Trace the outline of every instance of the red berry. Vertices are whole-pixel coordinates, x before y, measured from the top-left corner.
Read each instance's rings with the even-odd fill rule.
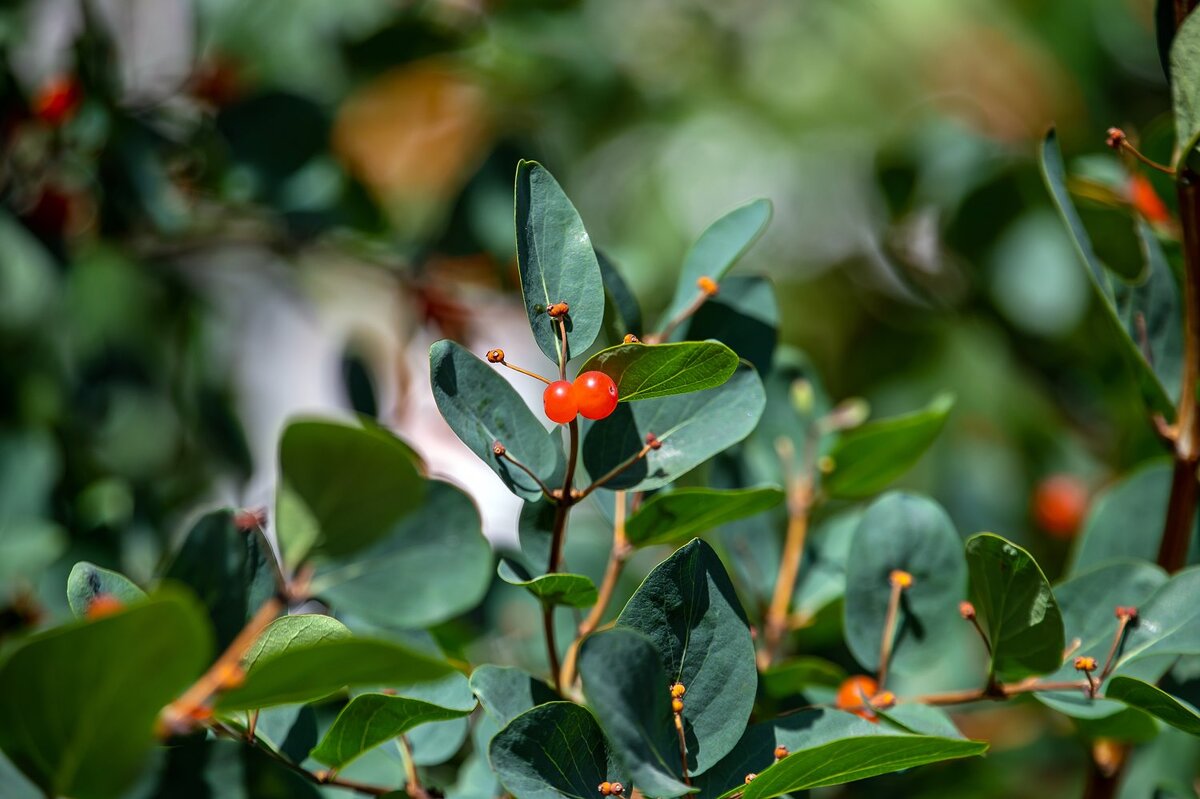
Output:
[[[560,424],[565,424],[574,420],[578,412],[577,400],[571,384],[563,379],[550,384],[544,392],[544,408],[546,416],[553,421]]]
[[[605,418],[612,413],[618,402],[618,394],[615,382],[607,375],[598,371],[590,371],[581,374],[576,378],[573,388],[580,413],[587,418],[596,420]]]
[[[1073,538],[1081,526],[1088,509],[1089,501],[1087,485],[1077,477],[1067,474],[1060,474],[1048,477],[1040,482],[1036,488],[1033,498],[1033,514],[1038,526],[1054,537],[1064,539]]]
[[[71,76],[53,79],[41,89],[34,98],[32,105],[35,116],[53,126],[61,125],[73,116],[82,100],[82,90],[78,82]]]

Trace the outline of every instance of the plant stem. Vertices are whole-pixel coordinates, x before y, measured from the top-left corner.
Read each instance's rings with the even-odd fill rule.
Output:
[[[701,289],[694,300],[684,309],[672,319],[658,332],[646,337],[646,344],[658,344],[668,339],[673,332],[679,325],[690,317],[708,300],[711,295]]]
[[[1100,675],[1099,679],[1102,683],[1111,672],[1114,665],[1114,660],[1130,621],[1130,616],[1121,615],[1118,620],[1118,626],[1112,643]]]
[[[590,494],[627,470],[646,456],[653,447],[648,442],[636,453],[620,464],[610,470],[588,486],[576,497],[574,501],[579,501],[585,498]]]
[[[677,733],[679,744],[681,760],[682,774],[685,785],[691,787],[691,780],[688,772],[687,757],[686,738],[682,718],[682,714],[678,712],[674,714],[674,722]]]
[[[568,424],[569,452],[561,494],[558,498],[552,529],[552,538],[547,573],[557,572],[560,564],[570,508],[575,500],[571,497],[576,462],[578,457],[579,436],[577,420],[573,420]],[[543,626],[552,681],[557,692],[562,692],[561,671],[554,627],[554,607],[546,604],[543,608]]]
[[[510,363],[506,361],[500,361],[501,364],[513,370],[542,382],[548,385],[553,382],[543,376]]]
[[[549,487],[525,464],[511,455],[506,449],[501,454],[497,455],[499,459],[506,460],[526,473],[538,486],[546,498],[551,501],[557,501],[557,498]]]
[[[406,778],[406,793],[413,799],[429,799],[429,794],[423,787],[417,771],[411,743],[407,736],[402,734],[398,738],[404,757],[404,763]]]
[[[1047,682],[1029,681],[1007,684],[997,684],[989,689],[972,689],[924,695],[899,701],[906,703],[915,703],[938,706],[964,704],[980,701],[999,701],[1013,696],[1030,693],[1072,690],[1083,690],[1089,686],[1086,680]]]
[[[626,517],[626,492],[622,490],[615,493],[614,531],[612,548],[604,576],[599,588],[597,601],[578,628],[577,636],[568,651],[563,667],[560,683],[564,686],[571,686],[575,681],[578,650],[584,638],[598,627],[613,597],[615,589],[632,549],[626,537],[625,527]]]
[[[814,432],[810,429],[805,442],[804,463],[797,475],[794,462],[795,458],[794,448],[790,439],[781,437],[775,445],[783,471],[787,493],[788,522],[785,541],[771,602],[766,615],[764,648],[758,654],[759,670],[765,670],[777,657],[785,635],[790,625],[789,610],[802,563],[808,528],[808,518],[812,500],[811,462],[816,444]]]
[[[554,627],[554,606],[548,603],[543,603],[542,610],[543,629],[546,642],[549,667],[554,687],[557,693],[562,693],[561,669],[556,640],[556,635]]]
[[[900,583],[893,581],[890,588],[889,599],[881,639],[879,663],[877,678],[878,691],[885,687],[888,674],[888,668],[894,642],[896,622],[898,614],[900,598],[904,588]]]

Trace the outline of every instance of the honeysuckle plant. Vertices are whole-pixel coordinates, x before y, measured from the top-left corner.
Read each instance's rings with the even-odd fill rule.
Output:
[[[1134,747],[1200,731],[1200,713],[1170,690],[1187,658],[1200,655],[1200,569],[1193,567],[1200,433],[1195,394],[1200,368],[1200,179],[1194,164],[1200,133],[1200,22],[1176,2],[1171,54],[1178,141],[1173,165],[1154,164],[1118,129],[1107,140],[1135,168],[1166,172],[1178,191],[1179,224],[1154,226],[1132,214],[1142,264],[1103,262],[1079,213],[1053,132],[1040,151],[1044,178],[1145,398],[1147,414],[1171,458],[1134,471],[1095,505],[1066,574],[1053,585],[1028,550],[990,531],[964,537],[936,499],[891,488],[937,438],[955,405],[947,393],[904,415],[874,420],[862,400],[832,401],[803,354],[778,345],[779,306],[768,278],[728,273],[771,221],[770,202],[750,201],[715,221],[687,253],[675,293],[653,326],[552,175],[536,162],[519,163],[514,198],[522,298],[544,365],[510,363],[501,340],[482,353],[445,339],[429,350],[432,393],[449,428],[522,501],[519,549],[495,556],[469,494],[449,480],[433,478],[412,448],[372,421],[293,420],[279,442],[279,481],[273,509],[213,511],[198,520],[151,585],[81,561],[64,587],[76,620],[8,646],[0,661],[0,750],[17,771],[4,779],[56,798],[150,797],[205,783],[251,796],[384,795],[566,799],[619,796],[768,799],[955,759],[985,756],[989,743],[963,735],[950,712],[976,703],[1032,700],[1070,719],[1086,765],[1086,796],[1114,796]],[[512,662],[481,662],[447,634],[447,623],[477,609],[498,580],[530,594],[543,631],[541,663],[528,672]],[[608,520],[612,546],[599,583],[566,567],[565,546],[580,511]],[[940,692],[907,693],[906,677],[932,672],[957,649],[980,667]],[[857,672],[802,652],[806,635],[834,630]],[[1162,769],[1125,782],[1129,796],[1191,790]],[[530,408],[506,378],[505,367],[547,384],[541,408]],[[642,552],[662,555],[622,605],[620,583]],[[1147,510],[1137,483],[1169,476],[1163,507]]]

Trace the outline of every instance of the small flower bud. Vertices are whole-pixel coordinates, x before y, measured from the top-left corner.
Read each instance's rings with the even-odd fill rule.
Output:
[[[790,754],[788,748],[782,745],[780,745],[775,748],[774,752],[774,756],[776,760],[780,760],[786,757]]]
[[[119,599],[111,594],[101,593],[92,598],[88,605],[84,616],[89,620],[95,620],[107,617],[115,614],[123,609],[124,603]]]
[[[684,704],[682,700],[678,698],[673,698],[671,703],[672,709],[674,713],[679,714],[683,712],[684,708]]]
[[[565,302],[558,302],[551,305],[547,308],[547,313],[553,318],[560,318],[566,315],[569,311],[569,305]]]
[[[1097,666],[1096,659],[1090,656],[1079,656],[1074,659],[1074,667],[1076,670],[1086,672],[1095,670]]]
[[[976,611],[974,606],[971,602],[963,600],[959,604],[959,612],[962,618],[969,621],[976,619]]]
[[[790,393],[790,399],[793,407],[800,415],[805,416],[812,412],[815,402],[815,392],[812,383],[808,380],[801,377],[792,382]]]
[[[872,707],[877,709],[886,710],[896,705],[896,697],[893,692],[885,690],[877,694],[871,698],[869,703]]]
[[[259,508],[257,509],[243,509],[236,511],[233,515],[232,520],[236,528],[244,532],[250,532],[266,524],[266,512],[265,508]]]
[[[891,586],[903,589],[909,588],[913,585],[914,579],[912,575],[907,571],[896,569],[891,572],[889,576],[889,582]]]
[[[663,444],[653,432],[647,434],[645,440],[646,444],[653,450],[659,450]]]
[[[612,795],[617,796],[621,796],[624,792],[624,787],[622,783],[618,782],[612,782],[611,785],[611,789]]]
[[[506,448],[500,441],[494,441],[492,447],[492,451],[495,456],[500,457],[506,454]]]
[[[487,351],[486,358],[490,363],[503,363],[505,359],[505,354],[503,350],[498,348]]]
[[[623,339],[623,344],[641,343],[640,339],[635,335],[631,333],[626,333]]]
[[[746,775],[744,779],[744,784],[750,784],[757,777],[756,773],[751,772]]]
[[[670,687],[670,693],[673,698],[682,698],[686,693],[686,687],[680,682],[674,682]]]
[[[1126,134],[1120,128],[1112,127],[1108,129],[1106,142],[1107,146],[1113,149],[1120,149],[1126,140]]]
[[[1115,614],[1118,619],[1125,620],[1131,622],[1137,619],[1138,611],[1136,607],[1128,606],[1118,606],[1115,610]]]
[[[605,796],[609,796],[613,794],[612,787],[612,783],[605,781],[598,786],[598,790],[601,795]]]
[[[696,284],[700,291],[709,296],[712,296],[718,293],[718,284],[711,278],[707,276],[703,276],[698,279]]]

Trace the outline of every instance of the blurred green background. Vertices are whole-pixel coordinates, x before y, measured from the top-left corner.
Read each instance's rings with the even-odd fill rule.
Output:
[[[285,418],[300,413],[376,415],[418,446],[434,470],[474,490],[490,536],[502,546],[515,540],[516,504],[442,427],[428,394],[425,358],[429,341],[451,335],[479,351],[501,345],[520,363],[540,367],[518,303],[511,184],[517,158],[540,159],[564,185],[590,230],[652,314],[668,303],[685,248],[719,214],[753,197],[770,197],[776,213],[767,234],[737,269],[772,276],[780,296],[782,341],[808,352],[832,397],[865,396],[878,416],[917,408],[942,388],[960,399],[946,434],[905,482],[941,500],[964,533],[990,529],[1029,546],[1055,577],[1088,497],[1159,450],[1130,378],[1036,170],[1035,146],[1051,123],[1094,181],[1097,230],[1106,255],[1119,262],[1127,244],[1105,212],[1133,208],[1169,231],[1165,185],[1134,181],[1103,147],[1104,129],[1117,124],[1164,161],[1171,148],[1169,94],[1156,51],[1152,0],[644,0],[383,2],[379,0],[8,0],[0,8],[0,638],[67,616],[63,586],[70,564],[85,558],[145,580],[197,512],[217,504],[270,505],[275,440]],[[954,795],[1041,796],[1078,772],[1062,773],[1060,744],[1031,746],[1030,720],[1016,707],[985,731],[997,743],[993,758],[892,783],[906,797],[967,785]],[[536,621],[495,601],[485,613],[518,643]]]

